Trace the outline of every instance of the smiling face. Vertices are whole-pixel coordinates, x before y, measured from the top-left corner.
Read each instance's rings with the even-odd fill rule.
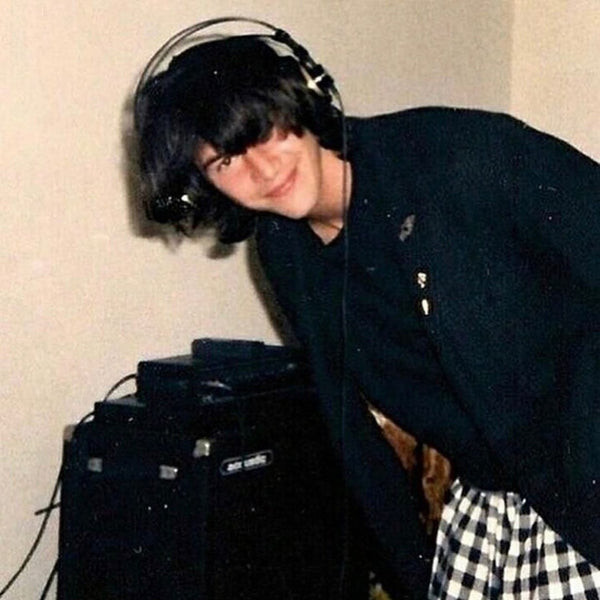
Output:
[[[324,160],[330,159],[331,152],[322,148],[314,135],[306,130],[301,135],[274,127],[266,140],[250,146],[242,154],[230,155],[220,154],[213,146],[207,143],[201,145],[196,152],[195,161],[198,167],[215,187],[238,204],[252,210],[271,212],[294,219],[309,217],[318,214],[323,192]]]
[[[293,56],[281,56],[266,37],[234,35],[193,45],[171,59],[167,69],[148,77],[135,95],[135,125],[139,138],[139,163],[147,194],[146,213],[153,219],[174,224],[215,227],[219,239],[226,243],[242,241],[254,230],[255,214],[242,207],[247,206],[257,211],[271,211],[297,218],[313,215],[313,221],[339,220],[340,206],[343,202],[341,180],[344,141],[343,116],[329,96],[320,94],[309,88],[298,62]],[[174,200],[186,198],[185,204]]]

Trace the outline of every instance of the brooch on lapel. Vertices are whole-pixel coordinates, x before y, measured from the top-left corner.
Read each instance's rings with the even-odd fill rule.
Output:
[[[405,242],[412,233],[414,228],[416,218],[414,214],[409,214],[404,220],[400,228],[398,236],[401,242]]]
[[[416,275],[416,283],[420,290],[424,292],[427,288],[428,284],[428,276],[427,272],[423,271],[419,271]],[[424,316],[429,316],[431,309],[431,303],[429,299],[423,296],[420,301],[420,307],[421,311]]]

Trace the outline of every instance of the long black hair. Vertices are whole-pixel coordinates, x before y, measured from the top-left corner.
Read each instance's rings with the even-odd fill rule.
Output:
[[[316,136],[323,147],[337,151],[342,148],[342,129],[340,112],[332,105],[330,99],[310,89],[295,58],[279,55],[266,40],[258,36],[234,36],[195,45],[173,58],[167,69],[148,80],[135,98],[135,121],[139,144],[140,169],[145,186],[146,212],[151,219],[178,225],[185,221],[194,225],[215,226],[220,242],[230,243],[242,240],[253,232],[255,213],[235,204],[210,184],[194,163],[194,155],[201,144],[210,143],[218,153],[239,154],[252,145],[267,139],[274,126],[302,135],[306,129]]]

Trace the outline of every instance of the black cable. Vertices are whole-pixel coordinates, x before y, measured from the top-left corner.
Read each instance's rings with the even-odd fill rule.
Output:
[[[49,519],[52,513],[60,504],[56,502],[56,498],[60,489],[62,478],[63,465],[61,465],[50,499],[46,507],[35,512],[36,515],[45,514],[35,539],[23,562],[4,587],[0,591],[0,598],[11,588],[14,583],[23,572],[36,551],[46,530]],[[90,412],[81,419],[74,428],[74,432],[89,418],[94,414]]]
[[[60,508],[60,503],[56,501],[61,485],[63,469],[64,465],[61,464],[50,499],[46,507],[35,511],[34,515],[44,515],[38,532],[30,548],[18,569],[0,591],[0,598],[2,598],[24,571],[33,556],[37,550],[47,527],[50,517],[56,508]],[[111,387],[104,397],[102,401],[106,402],[114,391],[120,387],[123,383],[136,378],[136,374],[129,374],[118,381]],[[49,576],[42,593],[41,600],[45,598],[58,569],[58,561],[57,559]],[[93,411],[84,416],[75,426],[73,430],[73,436],[78,428],[94,415]]]
[[[41,596],[40,595],[40,600],[45,600],[50,589],[51,585],[57,574],[58,570],[58,566],[59,558],[55,562],[53,567],[48,577]]]
[[[348,184],[347,164],[348,158],[348,139],[346,119],[342,98],[338,91],[334,88],[336,99],[340,107],[342,134],[342,159],[343,163],[342,196],[342,215],[344,236],[343,237],[344,246],[343,259],[343,274],[341,300],[340,304],[342,337],[342,363],[341,418],[341,451],[343,456],[345,437],[345,426],[347,390],[348,334],[348,308],[347,304],[349,280],[349,254],[350,250],[349,233],[349,214],[350,190]]]
[[[123,377],[119,380],[111,387],[103,398],[102,402],[107,402],[114,391],[115,391],[122,385],[128,381],[137,379],[137,376],[134,372]]]
[[[21,565],[0,592],[0,599],[9,590],[25,569],[37,549],[46,529],[50,517],[53,511],[51,510],[46,510],[40,527],[37,535],[30,549]],[[55,505],[55,500],[59,490],[62,476],[62,467],[61,469],[55,483],[49,504],[49,506]]]
[[[340,451],[343,469],[345,464],[346,414],[346,407],[348,398],[348,308],[349,264],[350,243],[349,238],[349,207],[351,190],[348,184],[348,135],[346,118],[343,101],[340,93],[336,87],[332,85],[332,92],[339,107],[341,118],[342,142],[341,157],[343,164],[342,191],[343,259],[342,289],[340,302],[341,320],[342,370],[340,397]],[[340,568],[337,596],[341,599],[345,598],[347,589],[347,568],[350,562],[350,556],[354,535],[352,531],[351,511],[349,494],[344,485],[342,503],[342,558]]]

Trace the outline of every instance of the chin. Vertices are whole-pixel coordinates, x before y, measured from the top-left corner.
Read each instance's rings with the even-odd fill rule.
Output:
[[[300,201],[293,198],[289,198],[277,203],[272,206],[271,211],[282,216],[295,220],[301,220],[309,217],[314,207],[315,202]]]

